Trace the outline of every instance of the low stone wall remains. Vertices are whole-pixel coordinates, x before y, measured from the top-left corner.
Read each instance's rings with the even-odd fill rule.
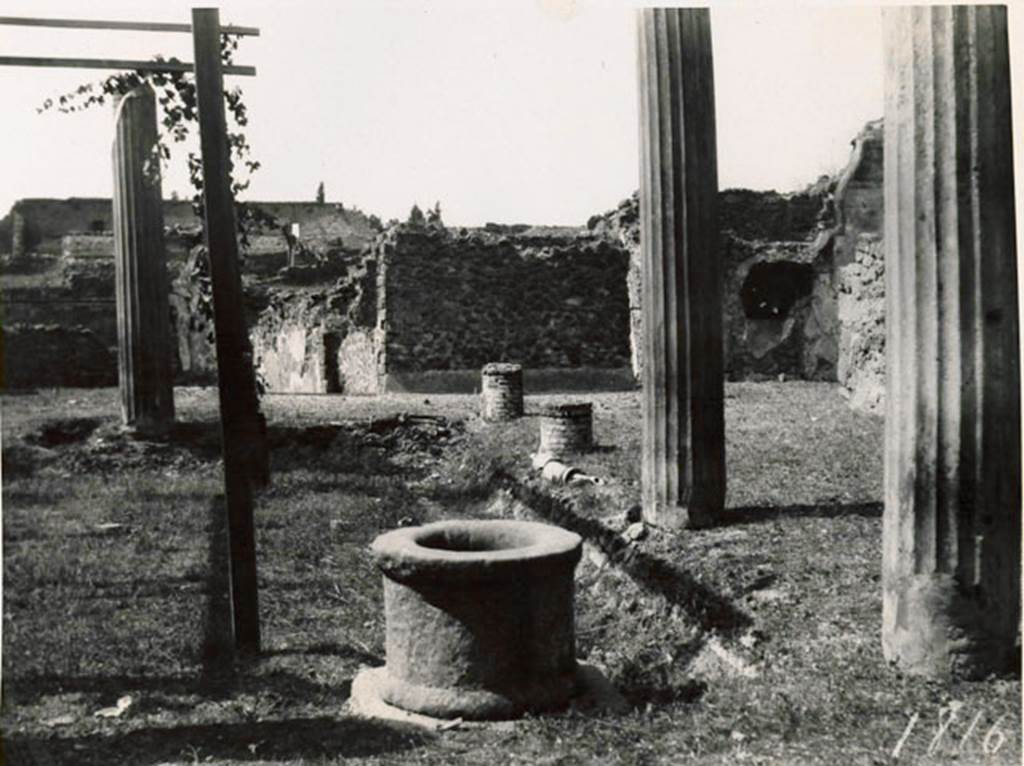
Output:
[[[543,243],[506,237],[490,238],[475,234],[459,235],[440,228],[399,226],[383,235],[375,247],[379,267],[377,328],[382,339],[382,374],[478,368],[489,362],[516,362],[528,368],[621,368],[629,365],[629,303],[626,285],[629,255],[625,249],[603,239],[587,237],[561,238]]]
[[[51,324],[5,323],[0,330],[0,386],[5,390],[31,389],[43,387],[100,387],[117,385],[117,360],[106,345],[88,329]]]

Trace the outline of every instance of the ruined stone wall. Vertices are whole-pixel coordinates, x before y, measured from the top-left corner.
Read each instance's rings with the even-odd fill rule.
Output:
[[[855,252],[854,261],[839,268],[839,318],[842,328],[840,339],[838,363],[838,379],[848,392],[850,405],[856,409],[880,414],[884,413],[886,383],[884,252],[882,242],[874,234],[861,234],[859,245]]]
[[[593,216],[587,223],[587,229],[595,236],[604,238],[623,247],[629,253],[629,263],[627,273],[627,293],[629,304],[629,330],[630,366],[635,380],[639,381],[642,369],[642,282],[641,243],[639,219],[639,193],[635,193],[620,203],[616,209],[602,215]]]
[[[378,392],[377,367],[377,345],[373,329],[376,322],[376,262],[367,257],[349,265],[347,272],[332,285],[275,285],[268,293],[266,306],[257,316],[250,332],[258,376],[267,391],[275,392],[314,393],[374,394]]]
[[[438,373],[438,391],[452,383],[443,374],[476,370],[489,361],[517,361],[529,369],[603,371],[632,367],[639,378],[642,345],[639,206],[636,193],[611,212],[592,218],[584,228],[489,224],[473,231],[400,225],[379,236],[359,255],[348,248],[373,229],[360,223],[358,237],[346,237],[343,226],[367,219],[358,212],[339,218],[335,206],[312,203],[263,203],[279,219],[300,221],[300,239],[324,243],[323,252],[302,252],[296,266],[286,267],[288,242],[276,231],[253,237],[243,268],[247,310],[259,372],[270,391],[376,393],[402,375]],[[854,138],[851,161],[842,172],[792,195],[727,189],[719,194],[720,247],[725,273],[723,341],[729,379],[794,379],[840,380],[854,405],[879,412],[884,394],[884,289],[882,269],[882,128],[875,121]],[[116,364],[116,318],[109,233],[88,230],[109,225],[109,200],[22,200],[0,230],[56,237],[54,252],[5,259],[0,275],[5,326],[57,325],[74,331],[85,330],[108,352],[104,364]],[[213,337],[192,272],[202,265],[187,253],[196,222],[187,202],[169,203],[167,243],[178,383],[215,383]]]
[[[881,119],[869,123],[853,138],[850,162],[838,177],[834,197],[839,229],[836,244],[836,267],[842,267],[854,261],[861,242],[861,234],[881,236],[884,228],[883,171],[883,127]]]
[[[719,193],[720,252],[724,262],[723,337],[726,375],[731,379],[761,379],[783,377],[834,381],[837,352],[837,329],[832,257],[833,218],[830,203],[831,180],[826,178],[796,194],[744,190],[726,190]],[[611,211],[588,221],[589,232],[624,246],[631,254],[627,280],[629,294],[631,363],[637,380],[642,373],[642,292],[638,194],[633,195]]]
[[[94,370],[81,378],[81,385],[113,378],[116,383],[118,346],[116,303],[114,292],[114,259],[110,257],[77,254],[72,256],[31,255],[21,257],[11,269],[11,258],[5,257],[0,280],[0,303],[3,313],[2,329],[5,334],[16,330],[44,326],[61,329],[64,334],[49,333],[37,350],[30,354],[24,352],[32,346],[24,342],[8,347],[5,361],[10,381],[30,381],[48,366],[55,369],[39,378],[35,385],[65,385],[57,382],[73,374],[59,368],[82,364],[83,354],[90,348],[98,354],[95,365],[86,364],[84,369]],[[169,322],[176,351],[174,360],[175,382],[179,384],[212,384],[216,382],[216,365],[213,341],[213,329],[202,306],[207,300],[187,272],[196,267],[197,259],[204,256],[198,249],[189,260],[169,262],[170,308]],[[246,291],[244,306],[252,322],[265,305],[265,291],[256,286]],[[88,338],[80,353],[72,355],[57,353],[61,343],[70,343],[77,337]],[[94,371],[108,368],[101,374]]]
[[[458,235],[439,228],[398,226],[377,241],[379,273],[378,336],[382,338],[381,371],[385,374],[438,370],[478,369],[490,361],[513,361],[530,368],[621,368],[629,365],[629,305],[625,281],[630,256],[623,248],[599,238],[520,240],[513,237],[486,238],[475,234]]]
[[[884,209],[882,185],[883,157],[881,121],[873,121],[853,138],[850,163],[833,178],[824,177],[799,195],[721,193],[722,248],[726,262],[725,312],[727,375],[736,380],[778,375],[815,380],[837,380],[849,390],[851,405],[878,412],[884,393],[884,302],[882,234]]]
[[[22,227],[23,250],[42,253],[59,254],[62,250],[62,238],[70,234],[111,232],[112,226],[112,208],[110,198],[77,198],[59,199],[31,198],[18,201],[0,224],[0,253],[15,253],[13,245],[14,221],[20,216]],[[271,202],[253,202],[284,224],[295,222],[300,225],[300,238],[314,247],[326,250],[329,246],[357,252],[373,241],[376,233],[367,216],[360,211],[329,203]],[[164,225],[173,229],[196,229],[201,225],[189,201],[164,200]]]
[[[753,242],[724,235],[722,245],[726,264],[724,298],[726,373],[730,380],[759,380],[771,378],[817,380],[835,380],[837,352],[837,311],[833,282],[830,238],[826,236],[815,242]]]
[[[3,284],[0,296],[3,314],[4,360],[7,386],[108,385],[106,381],[117,380],[117,331],[113,263],[112,259],[84,259],[68,261],[46,256],[20,260],[19,269],[25,273],[11,273],[10,263],[3,264]]]
[[[20,215],[24,222],[24,249],[31,252],[61,254],[63,236],[73,233],[93,233],[110,232],[112,228],[112,204],[109,198],[79,198],[57,199],[32,198],[20,200],[15,203],[9,218]],[[164,205],[165,226],[194,226],[198,224],[188,201],[165,200]],[[0,242],[0,252],[14,252],[9,240],[5,239]]]
[[[0,387],[8,390],[41,387],[85,387],[118,385],[117,356],[88,329],[55,324],[21,323],[9,323],[5,321],[0,334]]]
[[[868,124],[855,138],[851,162],[840,179],[836,193],[836,207],[840,225],[836,243],[839,337],[837,377],[848,393],[851,407],[881,415],[885,405],[885,326],[883,158],[883,127],[880,120]]]
[[[275,202],[257,202],[258,206],[275,217],[283,224],[293,222],[298,223],[300,228],[299,235],[300,239],[312,245],[326,247],[331,246],[351,251],[359,251],[373,242],[378,232],[370,225],[368,217],[359,211],[331,203]]]
[[[720,249],[724,263],[723,339],[726,374],[731,379],[786,378],[839,381],[849,388],[854,405],[878,400],[878,359],[884,360],[884,333],[864,332],[862,318],[882,309],[874,294],[883,287],[877,279],[868,284],[844,270],[858,259],[858,244],[866,238],[880,238],[883,224],[882,171],[882,121],[873,121],[853,139],[850,163],[834,177],[823,177],[801,192],[790,194],[731,189],[719,193]],[[631,359],[635,376],[641,377],[642,299],[638,194],[634,194],[613,210],[589,219],[588,231],[625,247],[630,253],[629,286]],[[862,295],[872,308],[850,308]],[[863,342],[871,346],[855,353],[850,350]],[[862,383],[868,387],[862,394],[856,391]]]

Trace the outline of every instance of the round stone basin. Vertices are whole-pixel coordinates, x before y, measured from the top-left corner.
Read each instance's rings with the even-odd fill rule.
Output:
[[[386,630],[386,665],[378,681],[382,700],[405,710],[443,718],[496,719],[563,707],[574,691],[576,676],[573,606],[573,572],[581,554],[581,537],[558,527],[532,522],[504,520],[482,521],[458,520],[396,530],[377,537],[371,547],[376,563],[384,575]]]

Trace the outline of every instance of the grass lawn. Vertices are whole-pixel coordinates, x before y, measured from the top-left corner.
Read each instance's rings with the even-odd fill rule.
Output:
[[[204,764],[467,763],[471,764],[1020,763],[1021,757],[1020,678],[942,684],[902,676],[882,660],[880,645],[882,421],[850,412],[835,385],[792,383],[726,384],[729,522],[720,528],[674,535],[656,528],[636,543],[624,540],[624,511],[639,501],[639,397],[633,393],[573,395],[594,402],[596,449],[576,464],[607,480],[602,486],[554,487],[534,475],[529,458],[538,441],[536,411],[553,397],[527,397],[527,418],[490,426],[479,421],[475,396],[397,395],[374,399],[270,395],[264,398],[272,445],[272,486],[258,497],[256,513],[263,653],[254,658],[225,663],[224,541],[215,390],[177,389],[179,426],[162,442],[133,441],[117,431],[117,390],[52,390],[3,398],[3,677],[2,746],[7,764]],[[384,664],[381,582],[366,549],[373,537],[398,525],[448,518],[510,516],[544,519],[578,530],[588,542],[577,575],[577,646],[580,659],[600,667],[630,702],[630,712],[614,714],[577,709],[496,726],[429,732],[358,719],[344,708],[357,669]],[[97,716],[122,699],[120,714]]]

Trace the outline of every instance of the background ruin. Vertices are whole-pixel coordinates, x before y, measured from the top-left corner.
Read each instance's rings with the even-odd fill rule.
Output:
[[[580,228],[489,224],[476,230],[399,223],[383,231],[374,217],[331,203],[256,202],[283,225],[298,224],[298,243],[291,243],[281,230],[253,236],[243,266],[248,316],[259,373],[267,390],[277,392],[373,394],[385,391],[474,390],[480,366],[489,361],[517,361],[526,367],[528,388],[629,387],[639,373],[640,301],[638,205],[635,193],[613,210],[595,216]],[[882,206],[882,128],[876,120],[856,135],[848,167],[793,194],[731,190],[720,191],[720,250],[725,266],[726,375],[729,380],[797,379],[841,382],[855,407],[879,412],[884,398],[884,277],[880,246]],[[1,286],[6,387],[113,385],[117,372],[110,200],[20,200],[0,223],[0,246],[6,250]],[[212,330],[199,306],[203,299],[190,272],[204,268],[202,251],[189,246],[200,226],[187,201],[166,201],[165,216],[178,384],[215,382]]]

